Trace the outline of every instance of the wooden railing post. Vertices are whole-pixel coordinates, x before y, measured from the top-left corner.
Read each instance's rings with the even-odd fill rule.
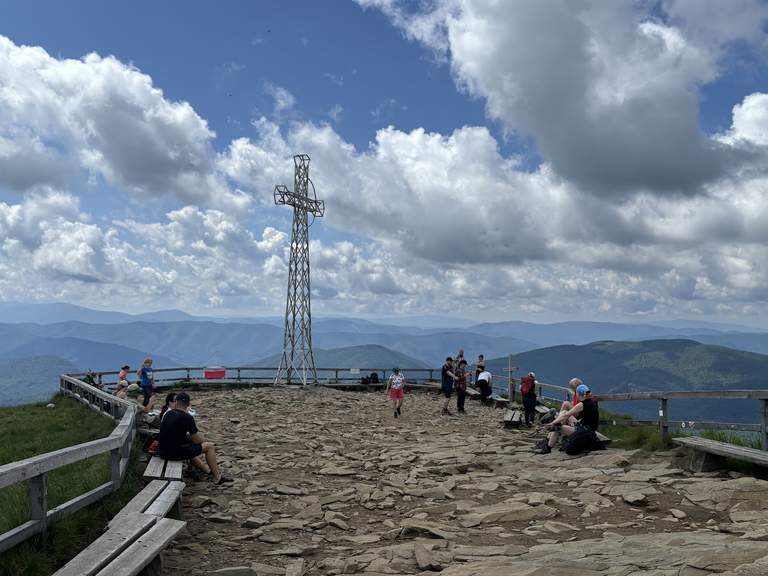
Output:
[[[659,422],[660,444],[660,449],[663,449],[666,443],[668,434],[667,419],[667,399],[662,397],[659,401]]]
[[[760,416],[761,420],[760,425],[761,443],[763,451],[768,451],[768,400],[764,399],[760,399]]]
[[[508,359],[508,397],[510,401],[515,401],[515,386],[513,374],[514,370],[513,359],[513,354],[509,354]]]
[[[120,461],[121,459],[120,448],[115,448],[110,450],[111,466],[111,480],[119,485],[121,478]]]
[[[31,520],[41,522],[41,532],[44,534],[47,528],[47,473],[43,473],[31,478]]]

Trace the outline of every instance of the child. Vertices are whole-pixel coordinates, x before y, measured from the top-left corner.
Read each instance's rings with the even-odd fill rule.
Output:
[[[404,376],[399,373],[399,368],[393,368],[393,373],[388,380],[387,386],[385,390],[385,395],[388,391],[393,402],[394,418],[398,418],[401,414],[401,410],[404,400],[404,387],[405,381]]]

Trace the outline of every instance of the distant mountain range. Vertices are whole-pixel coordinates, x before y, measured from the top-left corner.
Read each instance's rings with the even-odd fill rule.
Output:
[[[522,353],[514,357],[517,378],[533,370],[540,382],[566,387],[571,378],[579,377],[595,395],[605,394],[650,391],[749,389],[765,389],[767,384],[768,356],[699,343],[691,340],[651,340],[639,342],[596,342],[579,346],[572,345],[556,346]],[[756,423],[760,421],[758,401],[746,400],[686,401],[669,401],[670,419]],[[622,412],[646,419],[658,419],[658,401],[606,402],[602,407],[612,412]],[[504,374],[503,369],[508,366],[508,358],[496,358],[485,363],[493,374]],[[565,398],[564,393],[553,396]]]
[[[745,352],[768,353],[768,331],[737,325],[678,320],[647,324],[626,324],[595,322],[567,322],[543,325],[524,322],[470,323],[463,319],[428,317],[374,321],[355,318],[318,318],[312,319],[316,367],[361,368],[440,368],[445,358],[463,348],[471,365],[482,352],[494,374],[502,374],[511,352],[520,371],[534,370],[541,381],[565,386],[572,376],[579,376],[599,393],[633,390],[716,389],[727,386],[764,388],[765,357]],[[158,367],[222,365],[231,367],[277,365],[283,345],[283,318],[197,318],[176,310],[137,315],[92,310],[65,304],[0,304],[0,362],[23,358],[31,379],[54,381],[64,365],[68,371],[115,371],[125,364],[137,369],[145,357],[152,357]],[[612,410],[625,409],[654,418],[658,406],[633,403],[628,406],[607,406]],[[2,387],[31,387],[29,379],[15,380],[5,374]],[[754,422],[754,408],[750,402],[744,406],[744,417]],[[719,415],[711,406],[703,408],[700,414]],[[49,357],[43,362],[28,357]]]
[[[59,382],[58,375],[62,373],[74,373],[83,372],[82,368],[70,362],[54,356],[38,356],[11,360],[0,360],[0,407],[10,406],[49,400],[59,389]]]

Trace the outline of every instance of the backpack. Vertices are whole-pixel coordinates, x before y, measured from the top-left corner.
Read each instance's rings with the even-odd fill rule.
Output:
[[[380,383],[377,371],[370,374],[370,383],[373,384],[378,384]]]
[[[561,449],[569,455],[576,455],[584,453],[586,451],[594,449],[594,446],[598,444],[597,438],[595,432],[589,426],[583,425],[577,427],[573,434],[564,438]]]
[[[554,421],[558,416],[558,411],[552,407],[549,411],[543,414],[540,419],[541,424],[548,424]]]
[[[371,383],[371,378],[368,376],[364,376],[361,380],[361,384],[367,385]]]
[[[521,391],[522,395],[526,396],[530,396],[535,395],[534,384],[534,377],[526,376],[521,379]]]

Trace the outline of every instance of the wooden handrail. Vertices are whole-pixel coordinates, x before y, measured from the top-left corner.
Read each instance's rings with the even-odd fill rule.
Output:
[[[67,375],[60,375],[60,389],[63,394],[84,402],[104,415],[114,420],[119,419],[119,423],[108,437],[84,443],[0,466],[0,489],[27,480],[31,480],[31,519],[26,523],[0,535],[0,553],[35,534],[44,533],[51,521],[71,514],[119,488],[127,468],[133,441],[135,437],[135,418],[138,408],[134,403],[120,399],[72,377]],[[47,473],[53,470],[107,452],[111,453],[111,477],[110,481],[53,509],[48,511],[47,492]]]

